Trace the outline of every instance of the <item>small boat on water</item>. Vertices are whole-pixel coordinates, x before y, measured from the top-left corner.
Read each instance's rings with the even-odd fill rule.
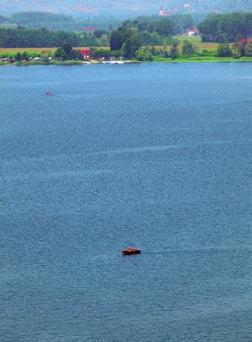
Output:
[[[48,91],[47,93],[46,91],[46,96],[52,96],[54,94],[50,91]]]
[[[141,250],[136,248],[130,247],[126,248],[128,249],[123,249],[122,252],[123,255],[131,255],[140,254],[141,252]]]

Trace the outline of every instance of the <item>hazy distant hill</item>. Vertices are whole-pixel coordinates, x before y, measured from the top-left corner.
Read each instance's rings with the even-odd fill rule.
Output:
[[[7,17],[0,16],[0,26],[6,25],[6,23],[11,25],[34,28],[46,28],[50,30],[78,31],[80,31],[89,27],[94,27],[99,30],[107,30],[111,28],[116,28],[120,25],[122,21],[110,16],[92,16],[91,18],[80,16],[76,17],[69,15],[46,12],[35,12],[26,11],[22,12],[17,12]]]
[[[252,0],[171,0],[90,0],[52,0],[38,0],[34,1],[28,0],[0,0],[0,14],[13,13],[19,11],[36,11],[55,12],[69,14],[73,14],[96,13],[100,15],[130,15],[153,14],[158,13],[159,10],[162,4],[170,11],[202,12],[203,11],[232,11],[236,10],[245,11],[252,11]]]

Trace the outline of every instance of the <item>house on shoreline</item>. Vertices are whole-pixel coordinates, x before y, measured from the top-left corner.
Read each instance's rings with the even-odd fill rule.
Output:
[[[82,56],[84,60],[89,60],[91,56],[91,50],[88,48],[83,49],[79,50],[79,52]]]

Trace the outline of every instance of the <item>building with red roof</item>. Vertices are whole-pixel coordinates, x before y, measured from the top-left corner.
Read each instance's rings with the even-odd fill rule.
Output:
[[[79,51],[83,58],[86,59],[90,59],[91,54],[91,50],[89,48],[85,48],[83,49],[82,49]]]
[[[184,35],[187,36],[194,36],[199,34],[199,30],[196,28],[192,28],[188,29]]]

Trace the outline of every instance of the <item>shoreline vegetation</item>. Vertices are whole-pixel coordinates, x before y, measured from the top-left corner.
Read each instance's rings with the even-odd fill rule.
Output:
[[[11,62],[6,62],[0,61],[0,66],[40,66],[38,65],[49,66],[55,65],[62,66],[91,65],[104,64],[117,65],[139,63],[197,63],[216,63],[233,62],[237,63],[248,62],[252,62],[252,57],[246,57],[236,58],[232,57],[220,58],[216,57],[210,58],[194,57],[190,58],[178,58],[175,60],[159,57],[154,59],[151,61],[140,61],[136,59],[126,60],[113,60],[109,61],[97,60],[86,61],[74,60],[64,60],[66,61],[51,60],[50,62],[36,61]]]
[[[138,49],[134,55],[130,56],[123,55],[119,52],[112,51],[108,47],[102,48],[74,48],[69,44],[65,44],[59,48],[49,48],[45,50],[44,48],[28,49],[19,48],[11,49],[0,49],[0,66],[7,65],[23,66],[36,65],[76,65],[99,64],[122,64],[131,63],[152,62],[175,63],[192,63],[199,62],[203,63],[210,62],[252,62],[252,56],[240,55],[233,54],[234,49],[234,45],[228,44],[211,45],[208,49],[200,50],[195,48],[191,42],[187,39],[180,43],[170,46],[142,47]]]
[[[234,42],[236,43],[205,43],[201,41],[200,37],[189,37],[177,36],[175,41],[172,45],[164,46],[144,46],[137,44],[133,48],[135,32],[129,31],[133,36],[131,41],[128,40],[128,46],[124,47],[119,50],[114,50],[113,46],[109,47],[101,47],[91,48],[83,47],[79,48],[73,47],[69,43],[65,43],[59,48],[0,48],[0,65],[13,65],[18,66],[41,65],[75,65],[98,64],[118,64],[148,62],[181,63],[210,62],[252,62],[252,40],[250,39]]]
[[[38,29],[23,27],[13,28],[0,26],[0,65],[71,65],[94,64],[119,64],[141,62],[174,62],[178,63],[207,62],[252,62],[252,13],[238,13],[209,14],[203,21],[196,23],[190,15],[176,15],[164,17],[155,16],[141,17],[124,21],[119,27],[105,30],[97,30],[89,27],[89,31],[75,32],[51,31],[43,28]],[[53,48],[49,46],[58,46]]]

